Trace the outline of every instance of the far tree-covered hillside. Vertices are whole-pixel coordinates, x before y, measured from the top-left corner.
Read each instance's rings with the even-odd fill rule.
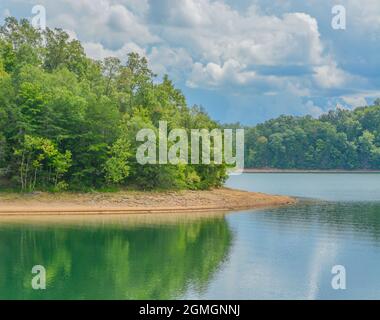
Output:
[[[246,135],[246,167],[255,168],[271,167],[269,168],[296,169],[380,169],[380,100],[377,99],[374,106],[356,108],[352,111],[338,109],[315,119],[310,116],[302,117],[282,116],[251,128],[247,128]]]

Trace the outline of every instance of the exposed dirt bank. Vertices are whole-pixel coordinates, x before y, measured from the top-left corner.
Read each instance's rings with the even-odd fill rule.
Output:
[[[293,204],[297,201],[290,197],[263,194],[223,188],[207,191],[150,192],[135,192],[129,191],[113,193],[91,193],[85,194],[69,193],[53,194],[43,193],[20,195],[22,194],[0,194],[0,216],[19,215],[79,215],[112,214],[158,213],[173,212],[179,213],[186,212],[233,211],[263,207]]]

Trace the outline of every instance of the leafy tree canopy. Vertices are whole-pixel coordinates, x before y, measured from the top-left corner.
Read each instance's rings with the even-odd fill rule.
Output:
[[[339,109],[323,115],[317,120],[309,116],[303,117],[282,116],[251,128],[247,128],[246,135],[246,167],[257,168],[312,169],[380,169],[380,105],[361,107],[352,111]]]
[[[147,60],[135,53],[129,53],[124,64],[113,56],[98,62],[87,57],[80,42],[72,39],[61,29],[41,31],[33,28],[27,20],[9,17],[0,28],[0,180],[24,191],[39,189],[55,190],[70,189],[95,189],[113,185],[147,189],[158,188],[179,188],[200,189],[220,186],[226,178],[225,165],[214,166],[190,165],[141,166],[136,163],[136,133],[143,128],[157,128],[159,121],[167,120],[169,128],[212,129],[218,126],[201,108],[188,106],[182,92],[176,88],[166,75],[161,82],[149,68]]]

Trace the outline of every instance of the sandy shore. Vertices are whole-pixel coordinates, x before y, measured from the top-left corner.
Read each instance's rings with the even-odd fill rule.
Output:
[[[224,211],[241,210],[273,206],[293,204],[296,200],[286,196],[280,196],[249,192],[223,188],[207,191],[150,192],[135,192],[131,191],[112,193],[98,193],[78,194],[68,193],[56,194],[40,193],[27,195],[11,194],[0,194],[0,216],[35,215],[89,215],[153,213],[168,213]]]

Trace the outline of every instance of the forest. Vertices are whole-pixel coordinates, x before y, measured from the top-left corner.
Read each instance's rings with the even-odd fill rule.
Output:
[[[220,126],[198,106],[189,107],[184,96],[166,75],[160,78],[150,70],[146,58],[130,52],[124,64],[119,58],[111,57],[98,61],[87,57],[80,42],[71,38],[61,29],[36,30],[26,19],[18,20],[9,16],[0,28],[0,185],[2,190],[9,189],[23,191],[46,190],[51,191],[74,190],[110,190],[121,187],[140,189],[205,189],[221,186],[226,178],[226,165],[141,165],[136,163],[136,133],[143,128],[157,130],[159,121],[164,120],[168,122],[168,128],[201,129],[212,129]]]
[[[317,119],[310,116],[299,117],[289,116],[281,116],[254,127],[246,128],[245,163],[246,168],[312,169],[339,169],[352,170],[356,169],[371,170],[380,170],[380,99],[376,99],[373,106],[360,107],[353,110],[337,109],[324,114]]]
[[[136,133],[145,127],[157,131],[159,121],[168,121],[168,130],[175,128],[193,129],[238,128],[239,124],[223,126],[210,118],[201,106],[188,106],[185,97],[166,75],[160,78],[150,70],[146,58],[130,52],[124,63],[119,58],[109,57],[99,62],[88,57],[79,41],[71,38],[67,33],[60,29],[39,30],[32,27],[28,20],[8,17],[0,28],[0,190],[32,191],[37,190],[59,191],[68,190],[111,190],[123,187],[135,189],[205,189],[222,186],[227,177],[227,166],[214,164],[141,165],[136,162]],[[245,168],[311,169],[380,169],[380,101],[378,98],[373,105],[352,110],[337,109],[317,118],[309,117],[282,116],[252,127],[245,127]]]

